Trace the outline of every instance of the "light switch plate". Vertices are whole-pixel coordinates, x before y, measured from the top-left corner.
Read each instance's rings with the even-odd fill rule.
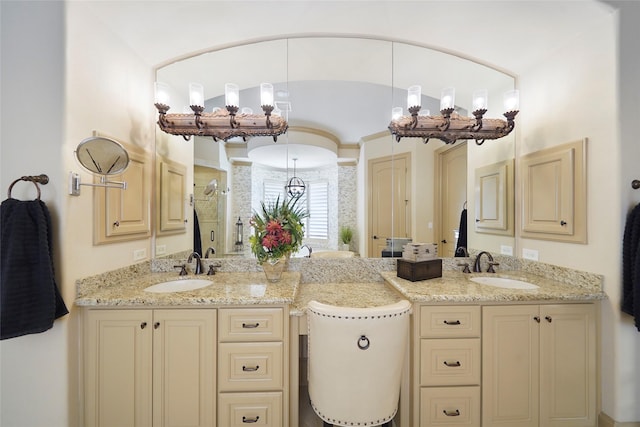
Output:
[[[522,253],[522,257],[529,260],[538,261],[539,257],[537,256],[539,255],[537,250],[523,248]]]
[[[166,253],[166,245],[156,245],[156,254],[157,256],[161,255],[165,255]]]
[[[504,255],[513,256],[513,247],[508,245],[501,245],[500,248],[501,254]]]

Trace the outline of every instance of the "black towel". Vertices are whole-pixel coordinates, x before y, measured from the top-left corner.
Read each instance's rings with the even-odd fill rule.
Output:
[[[623,312],[634,316],[635,320],[635,325],[640,332],[640,203],[628,214],[625,226],[623,242],[623,290],[621,308]]]
[[[462,257],[466,256],[464,251],[460,250],[461,247],[467,248],[467,209],[465,208],[461,211],[459,227],[458,232],[458,236],[456,248],[454,256],[457,257]]]
[[[198,217],[195,208],[194,210],[194,214],[193,247],[193,251],[198,253],[201,257],[203,255],[202,251],[201,234]]]
[[[55,319],[69,313],[56,285],[53,266],[51,220],[47,206],[41,200],[23,201],[9,198],[0,205],[1,246],[0,317],[0,339],[5,339],[42,332],[51,328]]]

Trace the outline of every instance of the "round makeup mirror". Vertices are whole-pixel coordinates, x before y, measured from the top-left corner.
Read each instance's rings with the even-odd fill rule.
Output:
[[[97,136],[93,136],[82,140],[74,152],[76,158],[80,165],[88,171],[101,177],[99,184],[93,184],[81,183],[81,177],[76,173],[70,171],[69,180],[69,194],[75,196],[80,196],[80,185],[99,187],[126,189],[126,182],[117,182],[107,180],[107,176],[118,175],[124,172],[129,165],[130,160],[127,150],[118,142],[109,138]]]
[[[118,142],[110,138],[93,136],[85,139],[77,146],[75,153],[76,158],[83,167],[94,174],[103,175],[116,175],[125,171],[129,164],[129,155],[123,146]]]

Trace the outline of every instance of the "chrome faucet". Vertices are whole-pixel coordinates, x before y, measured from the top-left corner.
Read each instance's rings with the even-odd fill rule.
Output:
[[[487,270],[488,273],[495,273],[494,266],[496,266],[500,264],[495,262],[492,256],[489,252],[485,251],[481,251],[477,256],[474,263],[473,272],[481,272],[481,258],[483,254],[486,255],[489,263],[489,266]]]
[[[187,260],[187,263],[191,263],[194,257],[196,258],[196,267],[194,273],[195,274],[201,274],[203,273],[203,269],[201,257],[197,252],[192,252],[189,256]]]
[[[205,258],[209,258],[209,254],[214,254],[216,253],[215,248],[211,247],[209,247],[206,251],[204,257]]]
[[[308,250],[308,255],[305,257],[310,258],[312,253],[312,249],[309,245],[305,244],[306,245],[302,245],[300,249],[305,248]]]

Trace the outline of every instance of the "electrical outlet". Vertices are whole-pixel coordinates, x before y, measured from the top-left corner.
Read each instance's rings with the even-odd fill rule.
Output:
[[[146,249],[142,248],[144,249],[138,249],[133,251],[133,260],[136,261],[145,259],[147,255],[146,254]]]
[[[156,245],[156,254],[157,256],[161,255],[165,255],[166,253],[166,245]]]
[[[522,257],[529,260],[538,261],[539,257],[537,256],[539,255],[537,250],[523,248],[522,253]]]
[[[511,246],[505,245],[501,245],[500,248],[501,254],[504,255],[513,256],[513,247]]]

